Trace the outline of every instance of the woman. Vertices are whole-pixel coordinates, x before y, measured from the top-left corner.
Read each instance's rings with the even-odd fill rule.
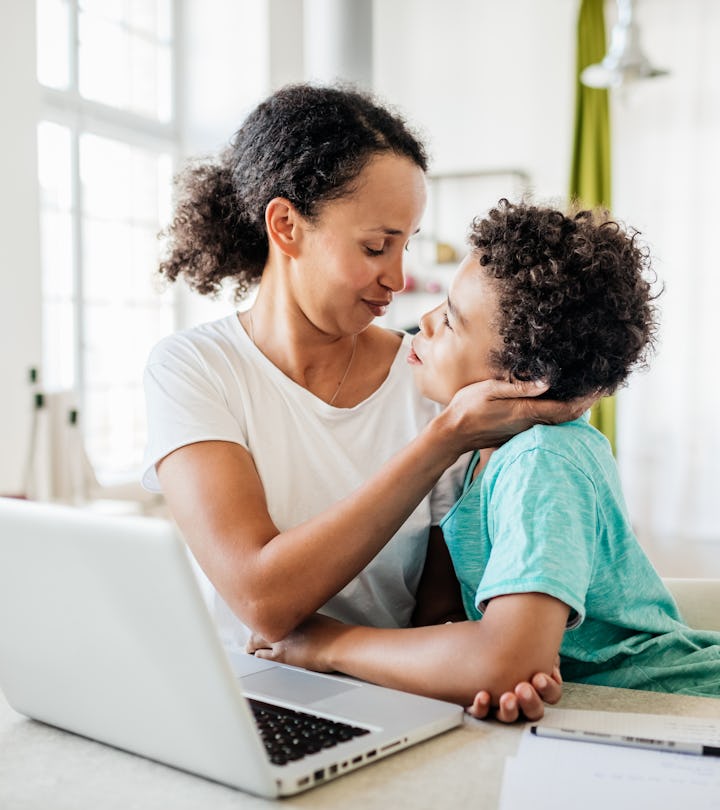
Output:
[[[149,488],[162,487],[173,515],[210,583],[209,600],[225,645],[243,650],[248,626],[268,640],[280,639],[318,609],[338,619],[389,628],[411,624],[431,525],[436,525],[456,496],[452,473],[440,478],[468,448],[496,445],[537,421],[565,421],[579,415],[589,403],[561,404],[533,399],[544,387],[493,382],[462,390],[442,412],[416,393],[408,366],[409,337],[372,325],[403,287],[403,251],[419,226],[425,204],[426,152],[399,117],[355,91],[297,85],[280,90],[254,109],[219,160],[191,167],[183,178],[163,272],[170,281],[181,275],[200,293],[214,293],[229,279],[241,295],[259,281],[257,296],[250,310],[167,338],[152,353],[145,373],[150,435],[144,481]],[[519,704],[529,716],[543,711],[537,694],[524,683],[500,705],[502,719],[515,719]],[[537,681],[547,699],[559,697],[558,685],[546,676]]]

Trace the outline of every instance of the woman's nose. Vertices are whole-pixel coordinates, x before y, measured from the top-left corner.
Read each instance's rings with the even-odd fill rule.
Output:
[[[383,274],[380,281],[382,285],[393,292],[399,292],[403,290],[405,285],[405,279],[403,265],[403,256],[400,255],[391,259],[385,266]]]

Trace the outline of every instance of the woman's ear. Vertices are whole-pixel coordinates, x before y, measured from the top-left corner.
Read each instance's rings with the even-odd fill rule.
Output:
[[[278,197],[271,200],[266,207],[265,216],[266,227],[269,243],[279,249],[282,254],[295,259],[298,255],[305,221],[296,208],[288,199]]]

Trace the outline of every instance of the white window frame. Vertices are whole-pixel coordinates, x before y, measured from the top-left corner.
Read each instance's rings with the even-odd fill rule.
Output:
[[[40,85],[41,101],[37,123],[47,122],[67,127],[71,138],[72,258],[72,273],[74,296],[73,320],[75,325],[73,394],[77,397],[80,408],[84,411],[86,384],[83,354],[85,343],[85,322],[83,286],[84,276],[83,256],[82,189],[80,170],[80,140],[82,135],[90,134],[118,141],[135,147],[170,155],[173,166],[177,165],[181,152],[180,105],[180,85],[182,60],[181,43],[182,0],[172,0],[171,67],[171,116],[169,121],[164,122],[83,98],[79,91],[79,12],[80,0],[66,0],[69,10],[69,73],[67,90]],[[176,326],[180,319],[181,305],[177,295],[173,295],[173,319]]]

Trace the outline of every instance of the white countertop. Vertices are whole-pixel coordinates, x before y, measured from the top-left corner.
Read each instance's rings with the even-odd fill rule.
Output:
[[[12,711],[0,692],[0,810],[191,810],[217,810],[267,807],[276,804],[30,720]],[[286,808],[320,808],[434,810],[497,808],[505,757],[516,751],[523,725],[506,726],[493,722],[476,721],[468,717],[464,726],[295,797],[280,800]],[[566,684],[562,707],[626,712],[630,711],[720,718],[720,700]]]

